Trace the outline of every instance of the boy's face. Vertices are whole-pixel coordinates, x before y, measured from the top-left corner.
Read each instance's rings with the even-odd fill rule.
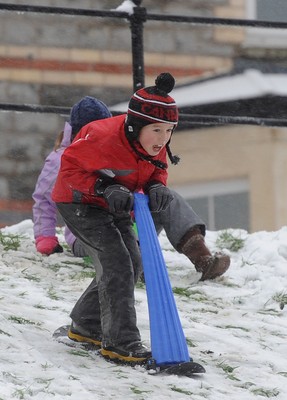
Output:
[[[162,149],[170,139],[174,126],[174,125],[166,123],[153,123],[155,124],[150,124],[143,127],[140,131],[139,137],[138,141],[146,152],[151,156],[157,156]]]

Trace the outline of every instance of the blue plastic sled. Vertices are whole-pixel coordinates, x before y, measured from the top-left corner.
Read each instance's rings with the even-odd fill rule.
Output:
[[[145,279],[147,294],[150,324],[151,345],[152,355],[155,361],[156,365],[160,366],[170,364],[175,364],[190,361],[186,340],[179,317],[166,267],[154,225],[148,205],[148,196],[140,193],[135,193],[135,200],[134,209],[141,251]]]

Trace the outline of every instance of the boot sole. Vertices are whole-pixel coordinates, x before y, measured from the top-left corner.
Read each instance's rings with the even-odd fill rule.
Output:
[[[206,273],[201,276],[200,281],[209,280],[211,280],[223,275],[229,268],[230,264],[230,258],[228,257],[227,256],[225,260],[221,259],[222,260],[218,259],[212,264],[211,264]],[[222,264],[222,269],[216,273],[213,273],[213,270],[215,270],[218,268],[219,264]]]
[[[145,365],[150,357],[141,357],[125,356],[107,349],[100,349],[100,354],[106,359],[111,361],[115,363],[127,364],[136,365]]]
[[[69,339],[73,340],[73,341],[85,343],[90,343],[94,345],[98,348],[101,348],[102,342],[98,340],[84,336],[78,333],[76,333],[72,332],[69,328],[68,335]]]

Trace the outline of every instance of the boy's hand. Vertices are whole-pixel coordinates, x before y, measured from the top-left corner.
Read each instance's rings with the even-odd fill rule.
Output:
[[[118,184],[107,186],[103,193],[103,196],[107,202],[109,206],[109,210],[112,212],[130,212],[133,206],[133,202],[134,198],[132,193],[129,189],[122,185]]]
[[[42,254],[49,255],[55,253],[62,253],[63,249],[61,245],[59,244],[58,239],[56,236],[48,236],[46,237],[44,236],[40,236],[36,238],[36,250]]]
[[[155,183],[151,185],[150,185],[147,190],[149,197],[149,204],[150,210],[154,212],[158,212],[166,210],[170,203],[173,199],[174,198],[172,194],[168,188],[167,187],[160,183]]]

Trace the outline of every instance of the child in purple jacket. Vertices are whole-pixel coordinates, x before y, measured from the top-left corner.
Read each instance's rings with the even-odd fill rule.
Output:
[[[44,166],[38,178],[34,192],[32,196],[34,201],[33,210],[34,234],[36,247],[37,251],[43,254],[49,255],[53,253],[63,252],[63,248],[60,244],[56,235],[57,217],[57,209],[55,204],[51,198],[51,193],[55,183],[58,173],[60,167],[61,157],[66,147],[70,145],[76,135],[82,127],[92,121],[111,117],[111,114],[106,105],[99,100],[89,96],[86,96],[72,107],[70,115],[70,121],[65,123],[64,131],[60,133],[59,137],[57,138],[54,150],[47,156]],[[79,242],[66,226],[65,231],[65,240],[72,250],[75,256],[82,256],[86,255]]]

